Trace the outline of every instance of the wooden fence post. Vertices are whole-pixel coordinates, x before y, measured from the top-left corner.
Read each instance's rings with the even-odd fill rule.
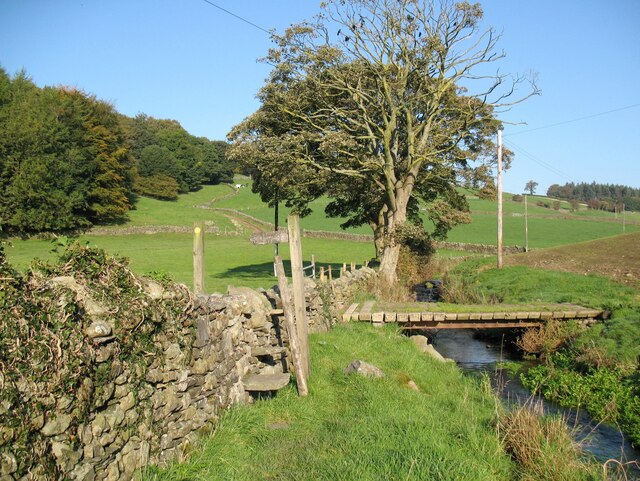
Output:
[[[310,362],[308,340],[308,330],[304,289],[304,277],[301,242],[300,217],[296,214],[290,214],[288,217],[288,228],[292,276],[293,295],[296,326],[301,348],[301,359],[306,377],[309,377],[310,367]]]
[[[195,222],[193,231],[194,235],[193,240],[193,282],[194,292],[196,295],[204,293],[205,285],[204,262],[204,222]]]
[[[291,299],[288,284],[281,257],[277,255],[274,262],[278,280],[278,284],[284,313],[285,325],[289,338],[289,342],[296,379],[297,388],[300,396],[306,396],[308,393],[307,383],[304,366],[301,357],[301,352],[300,339],[295,325],[294,314],[291,304]]]

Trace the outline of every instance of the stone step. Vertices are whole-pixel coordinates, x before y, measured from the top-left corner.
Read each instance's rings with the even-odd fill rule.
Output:
[[[251,355],[256,357],[261,356],[276,356],[280,357],[285,351],[285,348],[280,346],[271,346],[267,347],[263,346],[253,346],[249,349],[251,350]]]
[[[276,374],[251,374],[244,377],[242,379],[243,384],[246,391],[255,392],[275,391],[281,389],[289,384],[290,378],[290,373],[278,373]]]

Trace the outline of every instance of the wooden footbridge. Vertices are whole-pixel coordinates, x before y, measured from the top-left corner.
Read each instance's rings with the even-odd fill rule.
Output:
[[[379,306],[373,301],[368,301],[361,304],[351,304],[342,316],[343,322],[356,321],[370,322],[376,325],[382,325],[388,323],[396,323],[401,329],[412,330],[441,329],[477,329],[522,328],[539,327],[553,319],[566,321],[574,320],[585,325],[591,325],[597,321],[608,317],[609,313],[601,310],[588,309],[580,306],[565,304],[539,306],[539,310],[517,310],[523,306],[496,305],[492,310],[492,306],[475,306],[467,312],[448,312],[438,309],[438,305],[434,303],[415,303],[410,306],[406,304],[398,306],[402,308],[394,310],[394,306],[386,304]]]

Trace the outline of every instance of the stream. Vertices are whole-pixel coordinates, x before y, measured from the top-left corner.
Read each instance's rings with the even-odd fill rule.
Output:
[[[434,346],[443,356],[454,360],[463,371],[474,374],[484,372],[489,373],[493,384],[503,401],[508,404],[516,402],[521,404],[530,399],[531,393],[516,379],[509,379],[506,372],[496,368],[498,361],[521,361],[516,354],[502,349],[499,342],[488,341],[475,339],[472,330],[448,330],[439,330],[432,340]],[[587,412],[564,408],[536,396],[543,404],[545,413],[562,415],[576,438],[586,452],[593,455],[601,464],[612,458],[622,462],[640,460],[640,450],[634,449],[629,441],[625,439],[621,432],[611,425],[598,424]],[[640,480],[640,468],[628,472],[629,479]]]

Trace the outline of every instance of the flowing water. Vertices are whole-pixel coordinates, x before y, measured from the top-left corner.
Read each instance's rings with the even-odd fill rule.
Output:
[[[531,398],[531,393],[516,379],[509,379],[505,372],[496,368],[498,361],[522,361],[515,354],[505,351],[500,342],[494,343],[475,339],[471,330],[439,330],[433,339],[433,345],[443,356],[455,360],[462,370],[471,373],[487,372],[501,397],[507,403],[524,403]],[[594,456],[601,464],[612,458],[622,462],[640,461],[640,451],[632,447],[630,442],[626,440],[619,430],[611,426],[597,423],[586,412],[563,408],[542,399],[545,413],[562,415],[580,443],[583,445],[583,449]],[[628,473],[629,479],[640,480],[640,470]]]

